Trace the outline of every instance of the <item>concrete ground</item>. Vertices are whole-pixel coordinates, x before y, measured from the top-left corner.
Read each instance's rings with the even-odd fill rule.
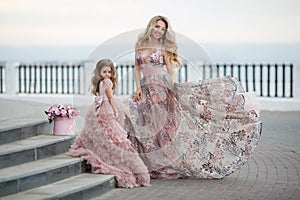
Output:
[[[261,119],[263,123],[263,130],[261,140],[247,164],[233,174],[221,180],[191,179],[165,180],[151,180],[152,186],[132,189],[114,189],[95,199],[97,200],[114,199],[133,199],[137,200],[142,199],[160,199],[164,200],[171,199],[265,199],[300,199],[300,116],[300,112],[279,112],[261,111]],[[32,120],[46,120],[46,116],[43,111],[50,105],[45,104],[22,101],[9,100],[0,98],[0,108],[1,112],[0,119],[0,129],[4,129],[9,126],[14,126]],[[82,106],[81,115],[77,120],[79,130],[84,118],[85,108]]]

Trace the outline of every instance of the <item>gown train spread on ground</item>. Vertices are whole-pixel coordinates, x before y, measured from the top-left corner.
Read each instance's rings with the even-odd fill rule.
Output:
[[[247,161],[254,148],[257,144],[260,137],[262,126],[257,114],[251,106],[245,109],[246,96],[241,83],[234,78],[230,77],[202,80],[196,83],[192,82],[182,83],[173,83],[165,69],[160,48],[152,50],[154,51],[143,60],[141,52],[137,52],[136,57],[137,61],[140,65],[143,76],[141,82],[143,96],[141,102],[134,102],[130,99],[126,101],[124,106],[129,108],[125,113],[125,120],[121,123],[128,133],[134,147],[139,153],[150,172],[152,178],[183,178],[187,177],[206,178],[221,178],[234,172]]]

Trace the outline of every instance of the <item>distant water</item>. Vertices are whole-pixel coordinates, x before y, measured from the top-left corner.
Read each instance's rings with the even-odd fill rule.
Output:
[[[214,63],[250,63],[292,63],[296,61],[300,61],[300,43],[292,44],[248,44],[244,43],[240,44],[217,44],[207,43],[203,44],[199,43],[200,46],[203,47]],[[32,61],[36,62],[43,61],[78,61],[85,60],[89,55],[97,46],[90,45],[80,46],[0,46],[0,61],[4,62],[9,61],[21,61],[28,62]]]
[[[222,64],[223,63],[246,63],[250,64],[255,63],[292,63],[296,61],[300,62],[300,43],[292,44],[252,44],[204,44],[203,47],[207,50],[208,54],[212,57],[214,62]]]

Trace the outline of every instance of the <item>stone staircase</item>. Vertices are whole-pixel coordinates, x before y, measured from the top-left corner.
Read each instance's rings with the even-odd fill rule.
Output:
[[[19,200],[64,199],[70,199],[74,200],[79,199],[92,199],[115,187],[114,177],[111,175],[91,174],[88,166],[83,159],[70,157],[66,153],[77,135],[67,136],[55,136],[50,133],[52,128],[46,120],[32,122],[0,129],[0,200]]]

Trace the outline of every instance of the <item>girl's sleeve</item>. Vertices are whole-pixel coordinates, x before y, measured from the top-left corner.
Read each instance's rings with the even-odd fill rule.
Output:
[[[108,88],[112,88],[113,87],[113,83],[112,83],[111,79],[107,78],[103,80],[103,85],[105,89]]]

